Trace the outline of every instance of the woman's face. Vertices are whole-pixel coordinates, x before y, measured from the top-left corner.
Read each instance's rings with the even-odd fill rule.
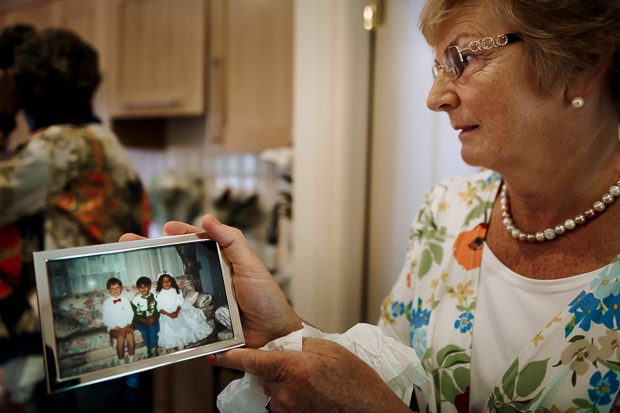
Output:
[[[449,115],[452,127],[459,132],[459,138],[462,144],[462,158],[470,165],[487,167],[501,173],[510,168],[519,168],[544,161],[543,149],[548,147],[553,123],[549,119],[558,118],[557,109],[554,115],[551,111],[563,102],[563,93],[558,87],[548,95],[542,95],[537,89],[527,67],[528,60],[523,40],[499,47],[474,53],[463,52],[464,59],[469,61],[460,78],[452,80],[440,69],[428,97],[427,104],[432,111],[444,111]],[[511,33],[511,28],[485,7],[478,5],[464,6],[459,14],[447,21],[434,46],[436,61],[441,63],[443,53],[449,45],[456,45],[463,49],[469,42]]]
[[[162,286],[164,290],[169,290],[171,287],[171,281],[169,277],[167,276],[163,278],[162,282]]]

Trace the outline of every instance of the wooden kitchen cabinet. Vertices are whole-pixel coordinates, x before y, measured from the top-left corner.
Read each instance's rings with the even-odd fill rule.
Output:
[[[206,0],[111,0],[114,9],[111,15],[111,48],[115,56],[111,61],[111,82],[109,92],[109,113],[112,118],[162,117],[196,115],[204,114],[205,102],[205,72],[207,15]]]
[[[209,96],[207,114],[207,139],[228,150],[253,152],[275,147],[291,146],[292,110],[293,11],[293,2],[289,0],[210,0],[209,40],[210,44]]]

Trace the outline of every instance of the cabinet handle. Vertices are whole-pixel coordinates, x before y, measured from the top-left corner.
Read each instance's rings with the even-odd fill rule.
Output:
[[[123,110],[157,109],[174,108],[179,105],[179,101],[176,99],[151,99],[147,100],[125,101],[119,102]]]

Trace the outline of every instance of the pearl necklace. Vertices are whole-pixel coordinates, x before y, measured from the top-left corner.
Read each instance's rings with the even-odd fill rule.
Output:
[[[527,234],[516,227],[510,214],[509,199],[506,183],[503,183],[500,195],[500,200],[503,222],[504,225],[513,238],[523,241],[527,241],[531,242],[538,241],[553,240],[558,235],[562,235],[571,230],[575,229],[577,225],[584,224],[588,218],[593,218],[599,213],[605,210],[607,205],[613,203],[615,197],[620,196],[620,180],[617,183],[609,188],[609,193],[604,194],[601,198],[601,200],[594,203],[592,208],[577,216],[573,219],[566,220],[563,225],[558,225],[553,228],[548,228],[543,231],[537,232],[534,234]]]

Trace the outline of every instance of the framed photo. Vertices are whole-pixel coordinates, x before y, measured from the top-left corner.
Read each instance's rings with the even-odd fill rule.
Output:
[[[154,368],[163,365],[242,346],[244,341],[238,309],[232,293],[230,275],[218,245],[203,234],[179,236],[41,252],[34,253],[37,291],[43,342],[48,391],[53,392],[65,390]]]

